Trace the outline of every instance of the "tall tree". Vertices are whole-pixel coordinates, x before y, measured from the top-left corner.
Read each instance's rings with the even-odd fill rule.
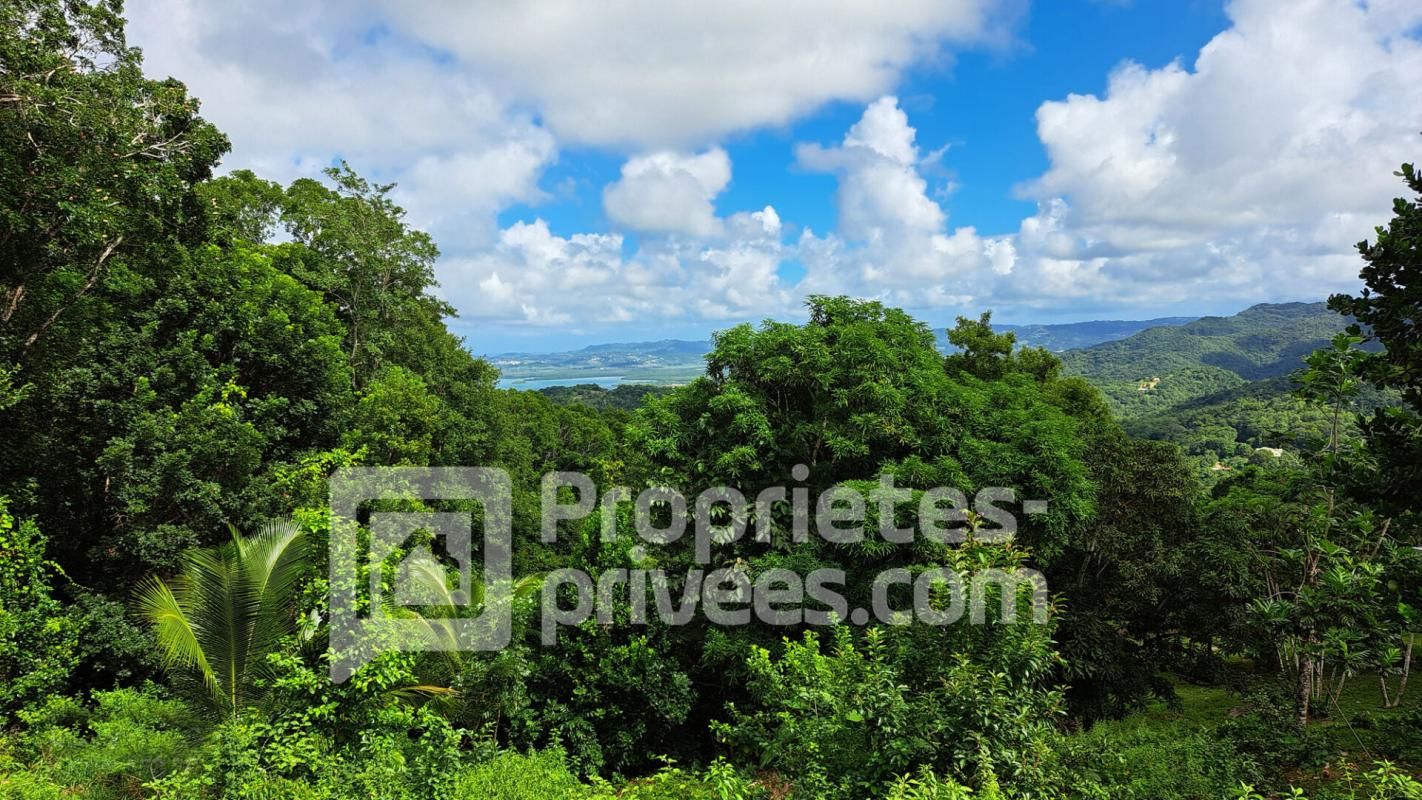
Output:
[[[6,0],[0,4],[0,354],[19,361],[113,272],[131,268],[168,241],[196,241],[202,236],[202,215],[192,188],[207,177],[228,146],[226,138],[198,115],[198,104],[176,80],[153,81],[143,77],[139,52],[125,43],[120,0],[87,3],[58,0]]]
[[[433,263],[440,253],[428,234],[410,228],[404,221],[404,211],[388,197],[394,184],[372,184],[343,164],[325,171],[335,188],[310,179],[297,180],[287,191],[281,215],[290,232],[305,249],[290,265],[291,273],[326,295],[336,306],[347,329],[346,347],[356,385],[362,385],[389,361],[389,351],[399,345],[399,326],[454,313],[451,306],[429,293],[435,285]]]

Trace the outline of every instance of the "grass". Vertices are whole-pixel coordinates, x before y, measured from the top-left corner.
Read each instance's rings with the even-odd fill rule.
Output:
[[[1397,744],[1395,731],[1398,719],[1413,711],[1422,710],[1422,681],[1410,687],[1399,708],[1384,709],[1376,675],[1369,674],[1349,678],[1335,704],[1331,699],[1318,709],[1310,727],[1322,734],[1332,755],[1327,760],[1336,764],[1338,760],[1364,764],[1388,757],[1388,751]],[[1245,709],[1245,698],[1239,693],[1220,685],[1200,685],[1176,676],[1169,676],[1179,701],[1174,707],[1158,701],[1124,722],[1163,729],[1192,730],[1215,727]],[[1296,782],[1309,783],[1330,780],[1327,770],[1317,774],[1305,769],[1290,779]],[[1416,773],[1422,766],[1405,748],[1401,753],[1401,766]],[[1242,677],[1250,674],[1250,666],[1245,662],[1230,665]],[[1261,681],[1268,677],[1255,673],[1251,676]],[[1236,685],[1243,685],[1243,681],[1231,681]],[[1417,753],[1414,743],[1410,752]]]
[[[1239,694],[1221,686],[1209,686],[1192,683],[1177,676],[1169,676],[1180,702],[1179,708],[1171,708],[1161,701],[1154,702],[1141,714],[1151,720],[1185,722],[1194,725],[1211,726],[1229,719],[1231,711],[1243,708],[1244,700]],[[1357,675],[1347,681],[1335,707],[1331,701],[1326,701],[1317,724],[1321,727],[1346,726],[1346,721],[1366,714],[1376,720],[1403,715],[1413,710],[1422,709],[1422,680],[1415,680],[1398,708],[1384,709],[1376,675]],[[1389,685],[1395,689],[1395,681]]]

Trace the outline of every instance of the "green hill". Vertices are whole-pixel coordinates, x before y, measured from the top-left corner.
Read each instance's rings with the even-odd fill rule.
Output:
[[[1302,367],[1302,359],[1345,327],[1345,320],[1327,309],[1324,303],[1259,304],[1230,317],[1205,317],[1180,326],[1150,328],[1123,339],[1061,353],[1066,372],[1088,378],[1105,392],[1115,411],[1126,421],[1158,415],[1200,398],[1220,397],[1251,382],[1284,377]],[[1270,384],[1283,392],[1287,382]]]
[[[1168,317],[1141,321],[1105,320],[1058,324],[1031,324],[1019,325],[994,323],[994,329],[1000,332],[1013,332],[1019,345],[1038,347],[1057,352],[1086,347],[1100,343],[1123,339],[1144,330],[1157,327],[1178,326],[1194,321],[1195,317]]]

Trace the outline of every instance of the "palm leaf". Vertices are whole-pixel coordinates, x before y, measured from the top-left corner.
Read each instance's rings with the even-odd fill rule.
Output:
[[[168,669],[181,668],[195,668],[202,683],[215,698],[222,697],[222,691],[201,644],[197,632],[185,612],[182,601],[172,587],[157,578],[150,578],[138,586],[137,603],[140,614],[153,625],[163,665]]]

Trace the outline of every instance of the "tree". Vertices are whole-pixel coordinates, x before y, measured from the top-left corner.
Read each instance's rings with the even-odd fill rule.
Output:
[[[957,317],[956,326],[947,332],[948,341],[959,350],[946,356],[945,363],[950,374],[970,373],[984,380],[995,380],[1012,371],[1031,375],[1045,383],[1059,375],[1061,365],[1059,360],[1043,348],[1019,348],[1014,352],[1016,337],[1014,333],[996,333],[991,326],[991,312],[984,312],[977,321],[964,317]]]
[[[342,346],[342,327],[321,297],[275,267],[266,249],[247,245],[224,250],[212,245],[174,254],[162,273],[119,291],[101,290],[94,299],[107,313],[75,323],[66,354],[30,364],[28,398],[1,412],[13,436],[0,456],[0,477],[17,497],[25,497],[24,511],[69,534],[50,543],[51,555],[78,581],[99,587],[116,587],[155,570],[173,569],[182,550],[222,540],[229,524],[244,527],[292,510],[264,475],[312,450],[329,449],[339,442],[339,426],[353,398]]]
[[[398,327],[422,319],[436,320],[453,313],[453,308],[428,292],[435,285],[433,265],[439,251],[427,233],[410,229],[403,220],[404,211],[388,197],[394,185],[371,184],[345,164],[325,170],[335,189],[309,179],[298,180],[288,188],[282,208],[282,220],[304,251],[294,252],[288,267],[292,274],[326,295],[335,305],[347,329],[346,347],[356,386],[360,386],[388,361],[388,352],[399,344]]]
[[[1357,248],[1365,263],[1359,275],[1365,285],[1359,296],[1337,294],[1329,298],[1329,308],[1354,318],[1348,332],[1361,340],[1382,344],[1383,350],[1359,357],[1355,372],[1378,388],[1400,392],[1405,406],[1383,406],[1358,422],[1367,448],[1366,479],[1357,482],[1353,493],[1366,497],[1385,517],[1382,527],[1383,539],[1391,530],[1410,530],[1415,545],[1422,484],[1422,177],[1413,164],[1402,164],[1398,173],[1414,196],[1394,199],[1394,216],[1385,227],[1377,227],[1375,242],[1360,241]],[[1415,570],[1401,573],[1412,580],[1391,580],[1399,595],[1395,600],[1402,646],[1389,649],[1380,678],[1387,698],[1386,673],[1395,669],[1401,676],[1395,703],[1406,689],[1418,619],[1418,584]],[[1404,548],[1398,552],[1405,557],[1416,557]]]
[[[168,581],[154,577],[139,585],[137,605],[153,629],[165,663],[179,683],[199,689],[196,693],[224,716],[235,716],[259,697],[263,690],[258,679],[269,669],[267,655],[277,652],[281,640],[295,631],[294,613],[299,580],[309,568],[307,557],[308,540],[304,529],[291,522],[274,522],[250,539],[233,530],[232,541],[219,547],[188,550],[181,572]]]
[[[1386,227],[1376,227],[1376,242],[1361,241],[1357,246],[1365,264],[1359,274],[1365,286],[1359,295],[1333,294],[1328,307],[1353,319],[1348,333],[1365,341],[1380,343],[1384,349],[1366,356],[1359,364],[1359,374],[1375,386],[1400,392],[1406,407],[1386,406],[1376,409],[1369,418],[1360,421],[1362,433],[1377,464],[1372,492],[1376,501],[1386,503],[1389,513],[1416,512],[1416,499],[1422,496],[1422,177],[1411,164],[1402,165],[1398,174],[1416,197],[1394,199],[1394,217]]]
[[[0,5],[0,350],[18,361],[95,290],[111,272],[131,269],[167,243],[200,241],[204,219],[192,187],[206,178],[228,146],[226,138],[198,115],[198,104],[176,80],[153,81],[143,77],[139,52],[125,44],[120,0],[101,0],[92,3],[55,0],[8,0]]]
[[[1387,226],[1376,228],[1376,242],[1359,242],[1357,248],[1365,264],[1359,274],[1365,287],[1358,296],[1335,294],[1329,298],[1329,308],[1355,319],[1349,333],[1384,345],[1385,350],[1368,358],[1365,374],[1378,385],[1401,389],[1406,401],[1415,409],[1422,409],[1422,316],[1418,312],[1422,307],[1422,177],[1411,164],[1403,164],[1398,174],[1417,197],[1411,200],[1400,198],[1394,200],[1394,217]]]

